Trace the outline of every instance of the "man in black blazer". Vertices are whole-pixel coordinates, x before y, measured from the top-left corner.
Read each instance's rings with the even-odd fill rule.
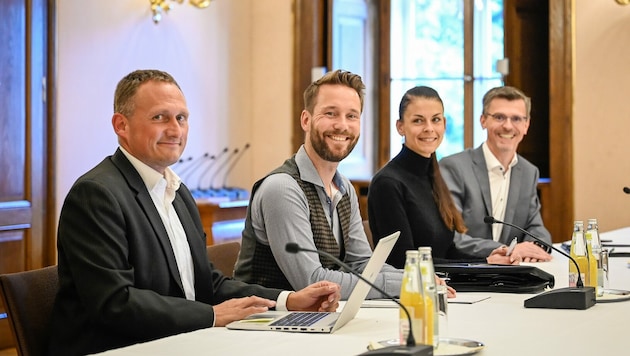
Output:
[[[205,238],[197,206],[190,192],[169,167],[179,159],[185,147],[188,130],[188,111],[181,88],[168,73],[154,70],[140,70],[131,73],[120,81],[116,89],[112,122],[120,146],[118,150],[76,181],[65,200],[61,213],[58,232],[58,265],[60,288],[54,305],[51,329],[50,353],[54,355],[74,355],[92,353],[207,327],[220,326],[270,308],[297,310],[332,311],[337,309],[339,296],[339,285],[326,281],[313,284],[297,292],[283,291],[245,283],[226,278],[207,260]]]

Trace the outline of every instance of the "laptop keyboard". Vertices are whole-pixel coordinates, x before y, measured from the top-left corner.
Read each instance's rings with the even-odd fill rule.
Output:
[[[271,326],[308,326],[312,325],[325,317],[331,313],[324,312],[293,312],[288,315],[279,319],[271,324]]]

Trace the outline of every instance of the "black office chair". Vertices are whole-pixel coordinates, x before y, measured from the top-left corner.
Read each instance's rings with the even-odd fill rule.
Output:
[[[241,246],[239,242],[226,242],[228,243],[223,243],[207,246],[207,255],[212,264],[226,276],[231,278],[233,275],[235,263],[236,263]]]
[[[16,345],[18,356],[38,356],[46,354],[49,339],[48,326],[55,298],[59,287],[58,282],[57,265],[34,270],[0,275],[0,292],[7,314],[9,323]]]

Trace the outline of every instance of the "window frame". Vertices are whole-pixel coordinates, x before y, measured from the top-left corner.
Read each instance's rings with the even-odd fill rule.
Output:
[[[549,116],[554,119],[549,121],[549,140],[551,144],[549,151],[550,179],[545,207],[553,221],[543,218],[555,242],[560,242],[566,234],[566,229],[574,220],[573,150],[572,128],[573,114],[573,47],[574,31],[573,0],[551,0],[549,4]],[[327,54],[330,50],[327,35],[331,0],[294,0],[295,30],[293,114],[295,118],[293,128],[292,146],[296,152],[303,142],[304,136],[298,119],[302,110],[302,92],[311,82],[310,73],[313,66],[327,66]],[[390,148],[390,84],[389,33],[391,12],[390,0],[378,0],[377,38],[376,38],[378,78],[378,97],[376,131],[376,170],[389,162]],[[465,147],[471,147],[473,142],[473,120],[465,120]],[[468,102],[472,102],[472,82],[469,89],[464,91]],[[472,55],[472,41],[466,41],[470,47],[465,49],[465,55]],[[464,113],[472,117],[472,105]],[[472,63],[469,68],[465,68],[466,73],[472,73]],[[472,14],[466,14],[465,18],[472,18]],[[466,31],[471,37],[473,31]],[[464,26],[473,26],[467,22]]]

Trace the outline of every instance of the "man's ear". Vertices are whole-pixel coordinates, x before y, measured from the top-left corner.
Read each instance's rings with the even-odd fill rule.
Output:
[[[300,122],[301,124],[302,129],[306,132],[309,128],[310,124],[310,120],[312,120],[312,115],[305,109],[304,109],[301,114]]]
[[[484,129],[488,128],[486,126],[486,116],[483,114],[481,114],[480,119],[480,123],[482,128]]]
[[[528,129],[529,127],[531,122],[531,118],[525,121],[524,129],[522,130],[523,134],[523,135],[527,135]]]
[[[115,113],[112,117],[112,126],[114,130],[115,133],[119,136],[123,136],[125,135],[128,124],[127,118],[123,115],[119,113]]]

